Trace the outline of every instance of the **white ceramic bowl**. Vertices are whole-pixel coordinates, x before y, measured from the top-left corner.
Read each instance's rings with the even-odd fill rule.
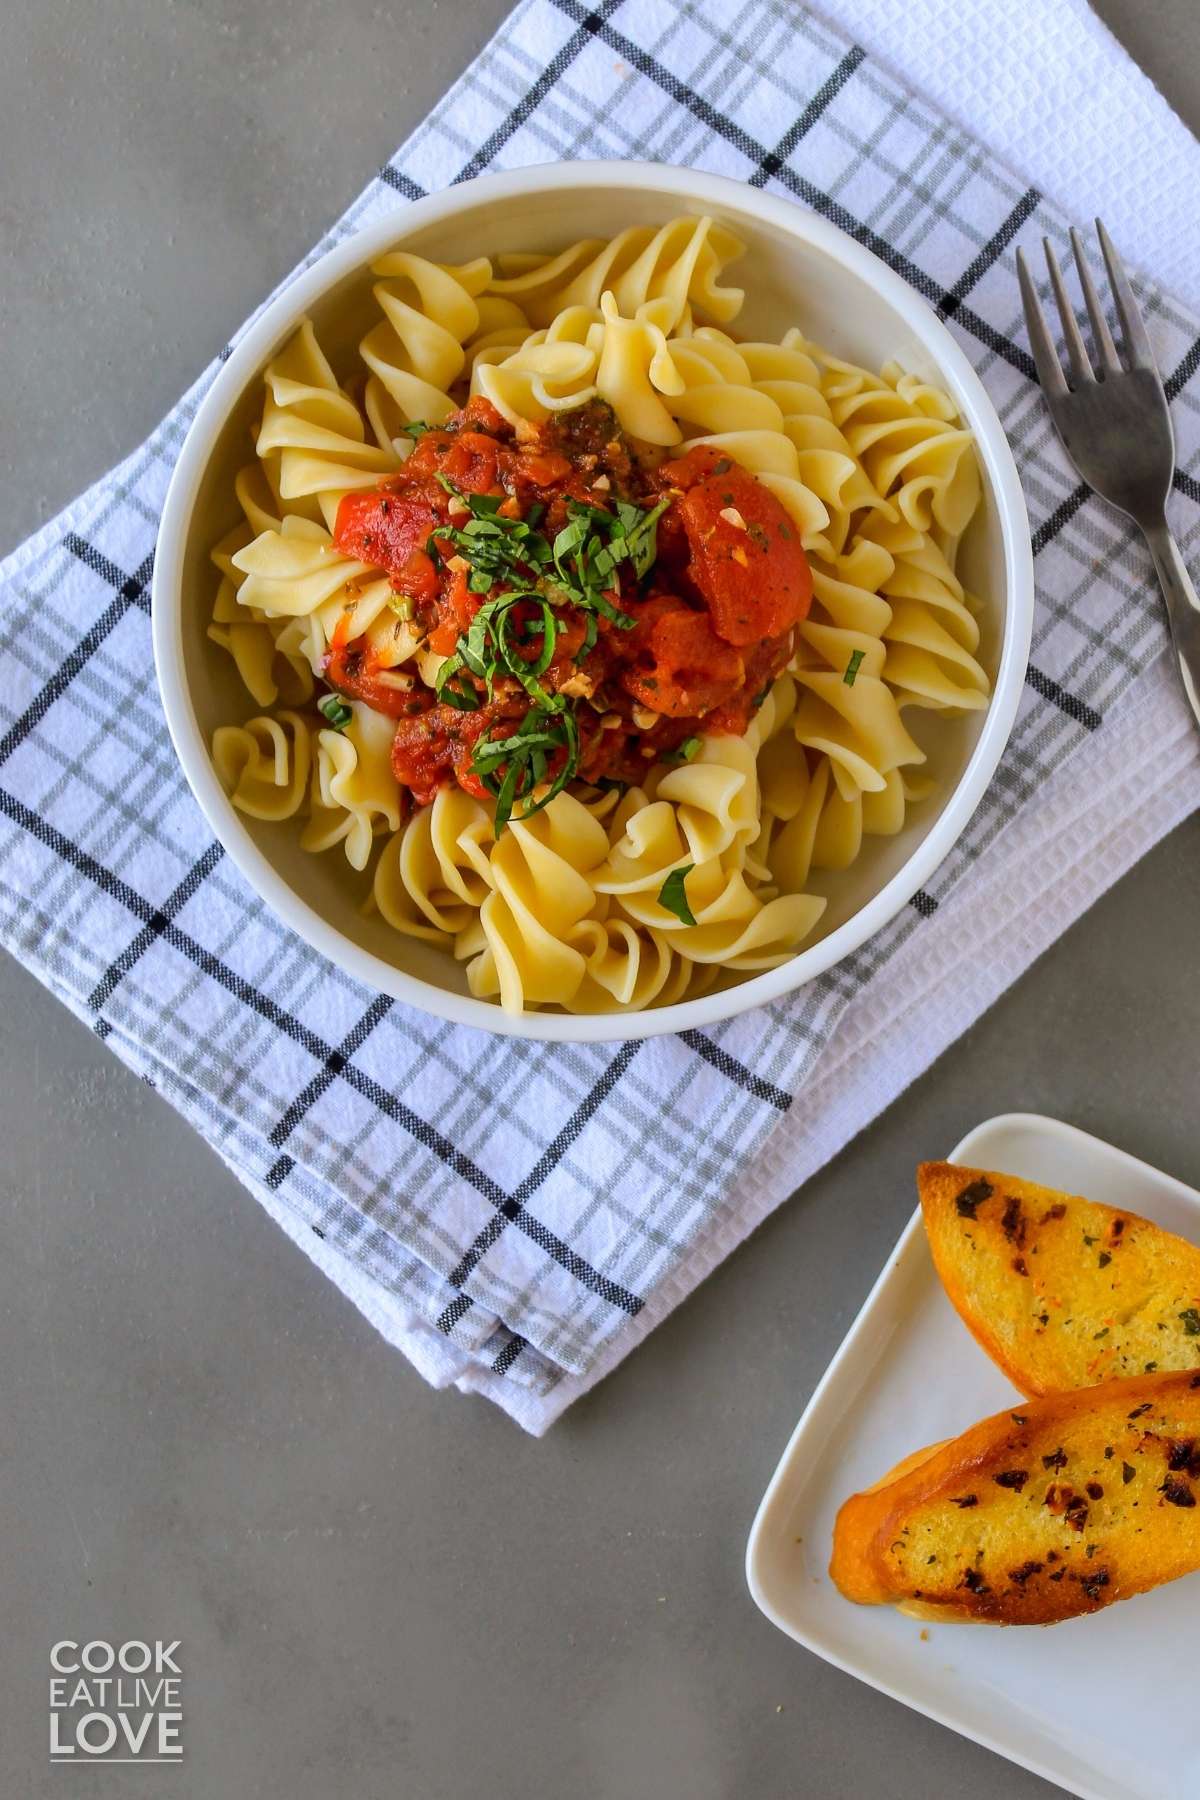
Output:
[[[1033,580],[1029,530],[1017,473],[999,420],[966,358],[922,299],[879,260],[837,228],[792,204],[726,178],[653,164],[575,162],[484,177],[414,203],[342,243],[291,283],[248,329],[213,383],[186,438],[169,488],[158,544],[153,590],[153,630],[158,677],[168,725],[187,779],[215,834],[254,890],[298,934],[362,983],[451,1021],[522,1037],[574,1042],[639,1037],[702,1027],[792,992],[848,954],[888,922],[932,874],[967,825],[1001,756],[1017,710],[1032,632]],[[740,335],[777,338],[792,324],[834,351],[876,370],[889,358],[948,389],[975,435],[983,471],[984,500],[963,546],[961,566],[972,589],[987,599],[981,658],[995,685],[988,711],[948,722],[924,714],[920,731],[942,786],[896,838],[873,840],[850,871],[811,883],[830,898],[819,936],[785,964],[726,990],[660,1009],[630,1015],[511,1014],[468,995],[463,968],[431,945],[403,937],[359,911],[365,885],[338,854],[302,853],[294,821],[273,825],[250,820],[234,810],[213,769],[208,748],[215,725],[248,717],[249,705],[231,661],[205,640],[215,584],[209,549],[236,520],[232,478],[247,456],[249,430],[261,401],[261,371],[303,316],[310,315],[336,366],[346,364],[370,319],[370,263],[396,244],[437,260],[460,262],[482,253],[560,248],[582,235],[611,235],[632,224],[659,223],[679,213],[714,213],[749,245],[733,276],[748,296],[735,328]]]

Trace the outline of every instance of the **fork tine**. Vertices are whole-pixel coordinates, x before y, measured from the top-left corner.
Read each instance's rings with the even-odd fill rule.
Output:
[[[1047,236],[1043,241],[1044,254],[1061,321],[1064,337],[1066,341],[1072,376],[1076,388],[1095,381],[1095,379],[1075,316],[1073,305],[1068,295],[1050,240]]]
[[[1041,386],[1048,397],[1060,397],[1066,395],[1069,390],[1023,250],[1017,248],[1016,260],[1027,330]]]
[[[1073,252],[1096,344],[1100,363],[1106,374],[1120,373],[1120,364],[1109,328],[1087,262],[1082,240],[1078,231],[1072,226],[1070,233]]]
[[[1141,312],[1120,258],[1101,220],[1097,218],[1095,223],[1122,329],[1124,347],[1130,364],[1135,367],[1146,367],[1157,372],[1152,346]]]

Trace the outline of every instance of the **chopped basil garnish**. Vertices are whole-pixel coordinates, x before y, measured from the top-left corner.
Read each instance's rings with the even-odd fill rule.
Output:
[[[453,693],[443,692],[452,684],[459,695],[465,695],[469,685],[463,678],[464,671],[485,683],[488,697],[492,699],[496,680],[505,674],[518,680],[532,699],[547,710],[560,710],[560,703],[543,688],[538,678],[551,666],[558,635],[556,616],[548,600],[537,591],[517,590],[485,602],[477,612],[466,633],[460,636],[455,650],[442,664],[438,676],[438,696],[460,706]],[[526,654],[537,645],[537,655]]]
[[[555,537],[552,556],[560,580],[568,590],[579,589],[593,605],[598,603],[603,589],[610,587],[618,563],[630,561],[639,580],[647,574],[656,555],[656,525],[669,503],[669,496],[648,510],[629,502],[618,500],[613,513],[578,502],[569,504],[569,522]],[[611,609],[609,614],[622,624],[626,617]]]
[[[685,886],[686,877],[692,872],[694,865],[689,863],[673,870],[664,881],[658,895],[659,904],[672,913],[685,925],[694,926],[697,922],[688,901]]]
[[[1178,1316],[1184,1325],[1185,1336],[1200,1336],[1200,1310],[1194,1307],[1183,1310]]]
[[[330,727],[337,731],[344,731],[345,727],[350,724],[353,718],[352,709],[339,694],[330,692],[324,695],[317,701],[317,707]]]
[[[545,508],[534,504],[522,520],[501,515],[504,495],[466,493],[439,471],[438,483],[459,502],[457,521],[435,529],[426,548],[435,556],[460,555],[469,566],[467,591],[486,597],[438,671],[437,698],[461,711],[478,711],[484,696],[493,699],[498,681],[516,680],[533,703],[520,726],[503,739],[484,735],[473,747],[471,769],[496,797],[495,830],[502,833],[517,803],[524,802],[521,817],[541,809],[576,774],[579,758],[579,734],[574,705],[567,697],[547,690],[541,681],[555,657],[561,633],[556,607],[571,606],[584,615],[584,635],[573,659],[579,663],[596,644],[601,618],[622,630],[636,623],[611,597],[619,589],[621,564],[629,565],[639,582],[648,574],[656,556],[656,525],[669,503],[669,496],[650,509],[618,499],[612,512],[569,500],[566,522],[551,542],[538,528]],[[549,780],[548,792],[531,805],[533,791]],[[561,767],[549,778],[550,757],[561,756]],[[695,748],[680,747],[687,761],[700,741],[688,740]]]
[[[415,420],[401,426],[399,434],[410,437],[415,441],[432,428],[425,421]]]
[[[414,614],[414,602],[410,596],[392,592],[388,599],[388,607],[403,621],[412,621]]]
[[[852,651],[843,679],[845,685],[853,687],[859,670],[865,658],[865,652],[862,648]]]
[[[437,696],[439,702],[450,705],[461,711],[478,711],[481,704],[479,693],[456,657],[451,657],[442,664],[438,677]],[[456,665],[452,668],[447,665],[452,663]]]
[[[496,800],[494,829],[498,837],[505,828],[517,801],[523,802],[521,816],[525,819],[545,807],[566,785],[578,767],[578,732],[574,714],[570,709],[554,710],[534,705],[513,732],[503,738],[483,737],[478,740],[472,753],[472,769]],[[535,789],[549,778],[549,757],[559,751],[565,752],[562,763],[542,797],[530,802]]]
[[[467,509],[470,516],[461,526],[448,524],[432,534],[472,565],[468,585],[472,592],[488,592],[497,580],[518,581],[523,588],[550,585],[556,597],[628,630],[636,621],[612,602],[611,591],[617,584],[619,565],[629,562],[638,581],[646,576],[656,557],[656,524],[670,502],[667,497],[650,510],[619,499],[613,512],[574,501],[568,503],[568,521],[551,542],[536,528],[543,511],[534,506],[525,519],[510,519],[498,513],[504,496],[465,493],[440,472],[438,483]],[[590,634],[581,655],[595,643],[595,621],[592,617]]]

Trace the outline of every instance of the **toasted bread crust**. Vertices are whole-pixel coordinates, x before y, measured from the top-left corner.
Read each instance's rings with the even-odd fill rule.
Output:
[[[918,1187],[932,1258],[949,1297],[977,1341],[1025,1394],[1037,1395],[1094,1385],[1121,1376],[1200,1367],[1200,1249],[1129,1210],[1120,1211],[1001,1173],[927,1162],[918,1169]]]
[[[884,1486],[849,1498],[837,1518],[830,1574],[846,1598],[865,1603],[896,1603],[927,1617],[1006,1624],[1047,1624],[1095,1611],[1200,1567],[1200,1372],[1180,1371],[1115,1381],[1089,1389],[1026,1401],[979,1423]]]

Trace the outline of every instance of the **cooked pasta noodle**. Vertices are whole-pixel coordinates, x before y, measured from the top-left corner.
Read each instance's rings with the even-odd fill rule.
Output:
[[[360,356],[407,420],[420,419],[439,423],[455,409],[449,390],[465,364],[464,344],[481,328],[477,298],[491,273],[485,258],[453,270],[406,252],[396,252],[376,262],[372,271],[381,278],[372,291],[384,317],[360,343]]]
[[[513,1011],[547,1006],[592,1013],[660,1007],[785,961],[814,933],[826,904],[820,875],[852,866],[868,839],[895,836],[934,786],[911,722],[926,711],[961,715],[989,704],[978,604],[955,570],[958,545],[981,496],[975,449],[946,392],[891,362],[875,374],[789,331],[779,342],[740,341],[732,330],[744,297],[725,272],[744,247],[713,219],[680,218],[547,253],[511,254],[450,267],[398,250],[373,265],[373,314],[354,369],[335,370],[307,320],[265,368],[254,459],[235,480],[236,522],[212,552],[218,578],[208,636],[233,662],[253,710],[213,735],[213,763],[235,807],[256,820],[298,831],[304,849],[338,854],[369,879],[364,902],[395,933],[439,946],[464,966],[469,992]],[[792,542],[812,592],[760,637],[701,560],[718,521],[729,558],[748,570],[769,529]],[[584,482],[538,549],[536,508],[468,473],[510,439],[540,483]],[[386,497],[404,491],[415,441],[441,430],[445,472],[395,525]],[[655,520],[676,506],[674,584],[695,582],[704,606],[652,578]],[[727,469],[730,495],[701,531],[687,507]],[[620,708],[590,660],[597,644],[626,671]],[[420,761],[431,700],[446,729],[433,774]],[[586,573],[609,530],[608,571],[623,556],[637,574]],[[641,501],[621,499],[616,473],[641,468]],[[563,633],[600,609],[566,664]],[[608,743],[622,773],[605,777]],[[683,529],[693,561],[679,563]]]
[[[242,727],[224,726],[215,731],[212,750],[214,765],[236,808],[253,818],[275,821],[291,818],[300,810],[306,796],[311,758],[309,728],[304,718],[292,712],[281,712],[277,718],[253,717]]]
[[[707,320],[719,324],[734,319],[742,304],[743,290],[718,285],[724,267],[742,253],[743,247],[733,234],[708,219],[677,218],[658,228],[632,227],[611,240],[583,240],[552,257],[518,257],[498,260],[499,272],[489,282],[489,292],[509,297],[520,305],[534,325],[546,325],[566,307],[581,306],[595,310],[602,305],[604,293],[610,293],[623,316],[632,316],[649,301],[660,305],[660,323],[670,331],[690,329],[693,309]]]

